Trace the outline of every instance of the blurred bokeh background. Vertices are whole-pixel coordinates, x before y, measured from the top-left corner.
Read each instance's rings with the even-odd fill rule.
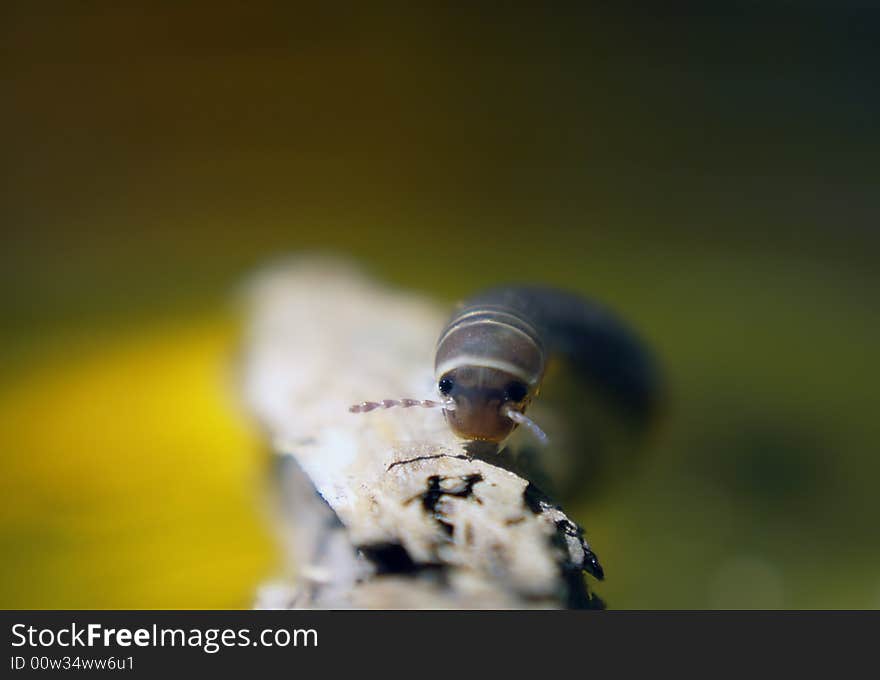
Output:
[[[216,608],[250,606],[255,586],[279,566],[264,504],[262,442],[236,402],[230,368],[238,326],[228,300],[245,273],[281,253],[316,249],[349,255],[389,282],[450,302],[481,285],[515,279],[538,280],[581,290],[614,306],[651,340],[665,363],[671,386],[670,414],[661,438],[635,474],[597,500],[585,497],[573,513],[585,526],[609,576],[599,591],[612,607],[880,607],[880,466],[876,384],[880,159],[877,10],[850,3],[701,3],[697,9],[662,3],[588,3],[522,8],[476,3],[386,7],[213,1],[185,3],[4,2],[0,11],[3,248],[0,252],[0,608]]]

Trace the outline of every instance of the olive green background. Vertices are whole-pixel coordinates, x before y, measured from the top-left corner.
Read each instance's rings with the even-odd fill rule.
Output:
[[[247,608],[257,584],[279,568],[266,510],[263,443],[240,409],[228,374],[238,326],[228,301],[243,275],[281,253],[321,250],[353,257],[386,281],[450,302],[484,284],[528,279],[575,288],[611,304],[649,338],[662,358],[671,385],[668,414],[656,442],[631,477],[571,511],[583,523],[608,575],[599,591],[612,607],[880,608],[877,380],[878,113],[876,12],[836,2],[821,11],[781,2],[683,6],[558,4],[527,9],[443,3],[381,8],[371,3],[308,10],[291,3],[94,3],[4,2],[0,14],[3,248],[0,254],[0,606],[11,608]]]

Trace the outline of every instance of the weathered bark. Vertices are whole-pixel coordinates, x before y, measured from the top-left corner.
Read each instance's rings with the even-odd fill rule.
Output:
[[[276,608],[503,608],[596,606],[600,601],[588,594],[582,572],[602,573],[579,528],[520,471],[516,440],[500,453],[468,447],[450,433],[440,410],[402,409],[351,415],[348,405],[368,399],[434,396],[432,352],[446,313],[423,298],[384,288],[337,260],[293,260],[261,273],[249,286],[246,298],[248,317],[244,361],[244,392],[247,404],[267,432],[276,453],[283,533],[293,578],[263,587],[256,606]]]

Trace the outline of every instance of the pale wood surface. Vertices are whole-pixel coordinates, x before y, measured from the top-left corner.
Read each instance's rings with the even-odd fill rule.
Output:
[[[263,271],[246,290],[247,329],[243,365],[243,391],[248,407],[263,426],[279,459],[283,537],[294,576],[262,588],[257,607],[472,608],[561,607],[584,603],[580,571],[587,553],[576,526],[515,471],[516,443],[501,453],[470,455],[449,430],[440,411],[410,408],[351,415],[348,406],[359,401],[401,397],[428,398],[436,396],[432,372],[434,345],[447,311],[424,298],[383,287],[343,262],[324,258],[290,260]]]

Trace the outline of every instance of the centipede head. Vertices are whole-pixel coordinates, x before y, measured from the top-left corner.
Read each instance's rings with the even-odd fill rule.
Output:
[[[538,389],[537,385],[530,385],[519,378],[502,369],[479,366],[462,366],[444,373],[438,381],[440,400],[402,398],[360,402],[349,407],[350,413],[366,413],[379,409],[404,408],[441,408],[450,427],[457,436],[467,440],[500,443],[506,439],[518,425],[524,425],[541,444],[547,444],[548,438],[535,422],[525,415],[525,410]]]
[[[454,433],[464,439],[499,443],[506,439],[518,425],[522,424],[544,444],[548,438],[534,422],[525,415],[525,411],[538,388],[537,384],[526,383],[519,377],[501,368],[472,365],[464,365],[451,369],[439,377],[438,386],[441,395],[454,403],[455,409],[444,409],[447,421]]]

